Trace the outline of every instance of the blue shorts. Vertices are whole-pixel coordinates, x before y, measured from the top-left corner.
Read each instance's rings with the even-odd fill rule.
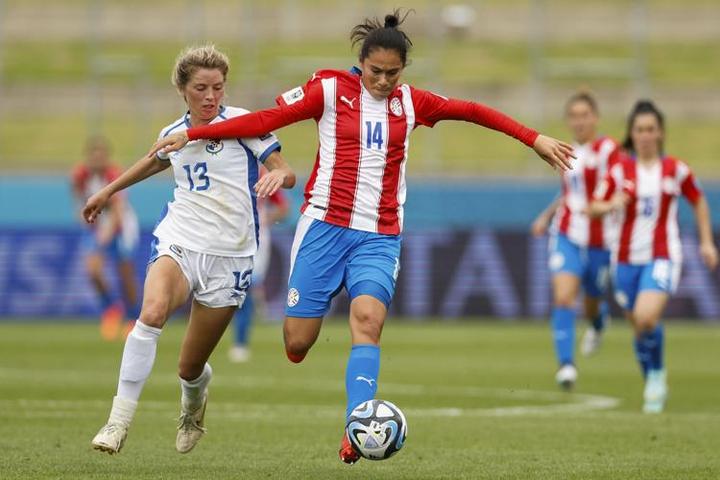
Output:
[[[649,263],[637,265],[624,263],[618,263],[615,268],[614,277],[615,300],[625,310],[633,310],[637,296],[642,291],[651,290],[664,292],[671,294],[675,292],[678,284],[681,270],[679,265],[667,259],[655,259]]]
[[[583,248],[572,242],[565,235],[559,234],[551,238],[550,247],[549,267],[553,274],[562,273],[568,273],[576,276],[581,279],[583,290],[588,297],[598,298],[604,296],[607,291],[609,276],[610,254],[608,250],[596,248]]]
[[[286,312],[286,316],[310,318],[322,317],[328,312],[332,298],[345,288],[351,300],[360,295],[369,295],[377,299],[389,308],[394,292],[398,271],[402,237],[362,231],[337,226],[302,215],[299,220],[291,255],[291,269]]]
[[[137,241],[130,238],[125,238],[121,235],[114,236],[110,243],[104,246],[100,246],[97,241],[96,232],[92,230],[86,230],[82,236],[82,247],[85,252],[90,253],[95,253],[104,255],[120,261],[131,260],[134,258],[137,247]]]

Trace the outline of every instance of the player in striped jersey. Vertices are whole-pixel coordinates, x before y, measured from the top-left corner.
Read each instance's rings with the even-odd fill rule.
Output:
[[[589,212],[597,217],[614,211],[621,215],[619,240],[613,250],[615,266],[614,285],[616,299],[634,326],[635,334],[634,348],[645,379],[644,412],[657,414],[663,410],[667,394],[666,374],[663,357],[664,333],[661,316],[670,295],[675,291],[680,277],[682,256],[677,218],[678,196],[684,196],[693,207],[698,228],[700,254],[707,267],[712,270],[718,265],[718,255],[712,235],[709,207],[689,168],[685,163],[665,154],[663,149],[664,131],[664,117],[651,101],[639,101],[629,117],[627,134],[624,146],[632,154],[612,167],[598,188]]]
[[[268,133],[259,138],[239,136],[227,141],[216,140],[197,142],[180,151],[146,156],[89,199],[83,211],[84,218],[92,224],[113,195],[132,185],[171,167],[176,185],[173,201],[167,205],[153,232],[154,238],[148,267],[141,313],[126,341],[121,362],[118,385],[108,420],[91,442],[95,449],[113,454],[119,452],[124,443],[144,385],[151,372],[155,358],[158,339],[169,316],[192,296],[190,316],[180,353],[178,369],[181,392],[181,411],[176,439],[176,450],[180,453],[190,452],[205,432],[204,419],[212,371],[208,360],[236,310],[243,302],[250,283],[259,230],[256,198],[273,194],[279,187],[292,188],[296,178],[279,153],[280,145],[275,136]],[[222,105],[229,64],[227,57],[211,45],[186,49],[178,58],[173,73],[173,83],[188,106],[188,111],[161,131],[160,138],[177,131],[247,114],[246,110]],[[270,171],[258,181],[258,163],[263,163]]]
[[[305,86],[295,88],[278,97],[276,107],[216,125],[190,129],[157,142],[151,152],[177,150],[191,140],[262,134],[307,119],[314,119],[318,124],[319,148],[315,164],[305,189],[305,199],[292,250],[284,338],[288,358],[294,362],[301,362],[317,338],[332,298],[344,287],[350,296],[350,325],[352,344],[346,371],[347,415],[360,403],[374,397],[377,387],[380,353],[379,344],[382,328],[392,299],[399,270],[400,247],[406,189],[405,170],[411,133],[418,125],[431,127],[440,120],[464,120],[502,131],[531,147],[550,165],[563,169],[569,168],[572,149],[570,145],[539,134],[499,112],[477,103],[446,98],[399,82],[412,43],[399,27],[401,20],[397,10],[382,21],[368,19],[353,29],[351,39],[361,45],[359,56],[360,67],[349,71],[323,70],[315,73]],[[340,451],[340,459],[350,465],[359,459],[344,434]]]
[[[602,179],[609,167],[617,161],[620,151],[616,142],[609,137],[597,135],[598,107],[595,99],[590,93],[580,92],[570,97],[566,105],[566,122],[574,137],[575,158],[572,171],[563,172],[561,195],[546,208],[533,223],[532,232],[537,236],[545,235],[553,218],[549,263],[552,274],[553,304],[551,323],[558,366],[555,379],[562,388],[571,389],[577,379],[577,371],[574,360],[575,320],[575,303],[582,287],[584,294],[584,311],[591,324],[584,334],[580,350],[586,356],[592,354],[599,346],[608,317],[608,306],[604,299],[609,281],[610,249],[614,231],[612,218],[590,219],[586,212],[597,183]]]
[[[139,227],[137,218],[125,195],[116,195],[109,204],[109,213],[94,225],[85,225],[83,240],[83,248],[87,252],[86,267],[89,277],[99,296],[102,311],[100,330],[102,338],[106,340],[115,340],[121,331],[123,316],[132,319],[127,328],[128,333],[139,313],[139,307],[135,275],[134,258],[139,238]],[[110,145],[104,137],[97,136],[89,139],[86,148],[86,161],[73,169],[71,176],[73,193],[80,212],[88,199],[97,192],[120,176],[122,170],[110,161]],[[116,299],[104,274],[104,263],[110,258],[116,262],[118,275],[122,292],[122,301]]]

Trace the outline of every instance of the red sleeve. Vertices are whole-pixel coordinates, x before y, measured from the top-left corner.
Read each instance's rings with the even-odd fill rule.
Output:
[[[534,130],[523,125],[503,113],[481,104],[468,101],[446,98],[428,91],[417,89],[411,87],[412,99],[415,110],[416,122],[421,125],[432,127],[436,122],[443,120],[461,120],[470,122],[502,132],[517,139],[531,148],[539,134]]]
[[[283,94],[276,99],[278,106],[276,107],[242,115],[222,122],[188,129],[187,133],[189,140],[205,139],[228,138],[259,137],[286,126],[307,119],[321,117],[324,109],[324,98],[322,86],[319,77],[314,76],[304,87],[298,87]]]
[[[82,196],[84,192],[82,192],[87,175],[87,169],[82,165],[77,165],[72,169],[70,177],[73,191],[75,195]]]
[[[685,178],[682,182],[680,186],[682,193],[689,202],[694,206],[699,200],[703,194],[702,190],[696,181],[694,176],[688,167],[688,172]]]

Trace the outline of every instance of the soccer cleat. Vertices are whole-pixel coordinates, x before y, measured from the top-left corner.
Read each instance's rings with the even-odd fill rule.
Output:
[[[244,346],[239,345],[235,345],[231,347],[228,354],[230,361],[233,363],[243,363],[249,361],[250,357],[250,352],[249,348]]]
[[[599,331],[592,327],[588,327],[585,332],[582,338],[580,348],[581,354],[586,357],[596,354],[602,344],[603,332]]]
[[[647,376],[644,391],[644,399],[643,412],[652,414],[661,413],[664,408],[668,393],[665,370],[649,370]]]
[[[123,318],[123,311],[121,306],[116,303],[104,310],[101,316],[100,332],[103,339],[107,341],[112,341],[116,339],[120,330]]]
[[[561,388],[568,391],[572,389],[574,385],[577,380],[578,375],[576,367],[572,364],[565,364],[558,370],[555,377],[556,381]]]
[[[127,435],[128,428],[122,424],[114,423],[109,423],[103,426],[93,439],[91,443],[94,449],[112,454],[119,453],[123,446]]]
[[[339,457],[341,461],[349,465],[353,465],[355,463],[360,459],[360,455],[356,452],[351,443],[348,436],[347,432],[345,432],[342,439],[341,444],[339,451]]]
[[[204,418],[207,402],[207,392],[206,390],[201,406],[193,412],[182,410],[178,424],[178,431],[176,439],[176,450],[180,453],[187,453],[191,451],[206,432],[204,425]]]

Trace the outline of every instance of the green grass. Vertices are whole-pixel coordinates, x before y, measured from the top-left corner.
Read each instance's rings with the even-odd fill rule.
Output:
[[[4,479],[87,479],[230,478],[335,479],[340,478],[435,479],[717,479],[720,473],[720,385],[717,381],[720,328],[672,323],[668,329],[668,361],[671,396],[666,413],[655,417],[640,414],[641,382],[632,356],[629,330],[615,322],[599,357],[578,360],[581,377],[575,394],[559,393],[553,383],[554,364],[547,327],[542,324],[514,323],[421,323],[390,320],[384,331],[382,365],[378,396],[394,401],[408,414],[409,434],[406,446],[396,457],[384,462],[362,461],[354,467],[343,466],[336,457],[344,407],[343,375],[349,340],[345,322],[328,322],[316,346],[302,365],[290,365],[284,358],[278,325],[262,325],[253,332],[253,359],[245,365],[231,365],[226,359],[227,337],[212,360],[215,372],[207,416],[208,434],[191,454],[182,456],[174,452],[174,417],[177,413],[179,392],[175,372],[183,322],[176,320],[162,334],[157,361],[123,452],[115,458],[91,451],[88,440],[104,422],[115,387],[122,345],[102,343],[93,324],[0,323],[0,445]],[[549,413],[546,409],[584,403],[586,398],[618,400],[616,408],[594,411],[581,407],[573,413]],[[523,407],[512,416],[505,407]],[[455,416],[442,416],[451,408]]]

